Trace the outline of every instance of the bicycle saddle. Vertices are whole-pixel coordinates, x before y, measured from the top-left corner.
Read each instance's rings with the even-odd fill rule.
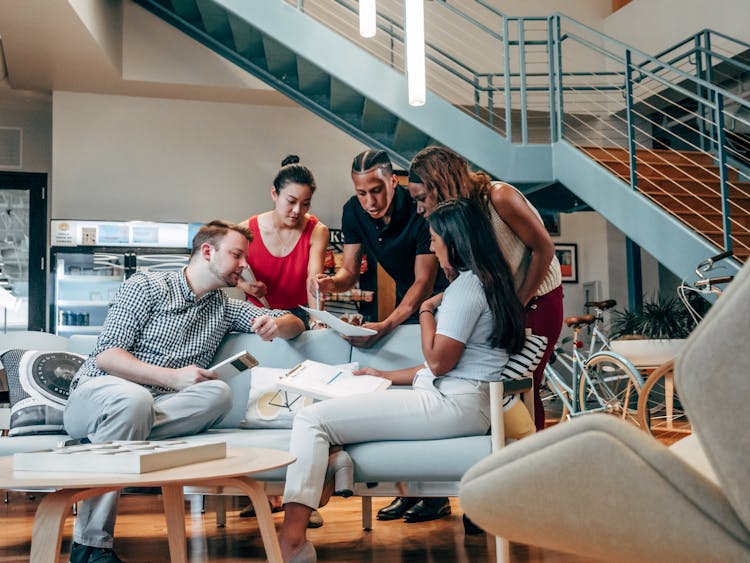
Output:
[[[565,318],[565,323],[568,327],[573,328],[577,328],[585,325],[589,325],[595,322],[595,316],[588,314],[590,315],[574,316]]]
[[[590,301],[585,303],[584,306],[588,308],[592,307],[597,308],[602,310],[606,310],[613,307],[617,304],[615,300],[611,299],[603,301]]]

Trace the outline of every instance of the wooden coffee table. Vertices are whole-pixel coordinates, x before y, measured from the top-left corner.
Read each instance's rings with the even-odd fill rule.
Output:
[[[181,563],[187,561],[183,486],[219,486],[239,488],[250,497],[256,511],[257,519],[268,561],[282,563],[281,553],[271,513],[262,484],[247,476],[291,464],[296,459],[285,451],[257,448],[230,448],[225,459],[208,461],[140,474],[31,472],[13,470],[12,456],[0,457],[0,489],[55,489],[55,491],[43,497],[35,515],[32,538],[30,560],[34,563],[54,563],[59,559],[64,522],[74,502],[126,487],[161,487],[165,512],[171,561]]]

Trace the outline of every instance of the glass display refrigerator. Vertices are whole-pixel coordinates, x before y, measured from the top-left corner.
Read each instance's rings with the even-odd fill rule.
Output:
[[[167,223],[75,221],[53,220],[51,226],[50,330],[65,337],[74,334],[98,334],[101,329],[110,303],[124,280],[137,271],[172,271],[182,269],[189,262],[190,242],[198,225]]]

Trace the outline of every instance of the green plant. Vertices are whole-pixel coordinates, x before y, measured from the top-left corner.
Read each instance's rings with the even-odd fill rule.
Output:
[[[676,297],[657,297],[653,299],[644,299],[641,309],[632,311],[627,309],[622,311],[614,310],[610,330],[612,338],[619,338],[629,335],[638,335],[650,339],[673,339],[686,338],[695,327],[695,323],[682,302]]]

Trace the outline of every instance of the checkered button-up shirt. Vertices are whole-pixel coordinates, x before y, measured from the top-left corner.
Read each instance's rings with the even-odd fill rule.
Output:
[[[254,320],[263,315],[281,317],[289,311],[264,309],[247,302],[230,298],[221,290],[214,290],[197,299],[187,282],[184,270],[177,272],[159,272],[137,273],[124,282],[110,305],[103,327],[91,356],[83,364],[71,384],[71,390],[75,388],[81,376],[95,377],[108,374],[96,366],[96,356],[109,348],[123,348],[143,362],[157,366],[176,369],[191,365],[206,368],[224,336],[230,331],[251,332]]]

